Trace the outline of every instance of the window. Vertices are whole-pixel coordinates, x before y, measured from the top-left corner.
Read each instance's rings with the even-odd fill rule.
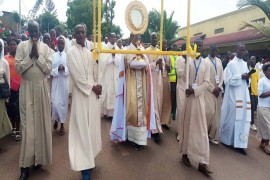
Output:
[[[260,18],[258,19],[250,21],[253,22],[265,24],[265,18]]]
[[[215,29],[215,34],[221,33],[224,32],[224,28],[217,28],[219,29]]]

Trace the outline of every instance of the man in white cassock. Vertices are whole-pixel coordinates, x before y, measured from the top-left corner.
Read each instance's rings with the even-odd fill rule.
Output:
[[[50,48],[45,44],[39,41],[39,24],[35,21],[30,21],[28,24],[28,29],[31,39],[20,43],[17,48],[15,59],[15,67],[18,74],[23,78],[20,86],[19,99],[20,99],[19,103],[21,123],[22,139],[19,165],[21,168],[20,180],[24,180],[28,178],[29,174],[29,167],[34,165],[39,168],[43,165],[52,164],[52,145],[51,120],[51,103],[48,86],[48,75],[50,75],[52,68],[52,60]]]
[[[153,85],[154,99],[155,117],[157,129],[152,132],[153,137],[155,142],[158,143],[162,140],[161,139],[159,133],[163,133],[162,126],[161,127],[162,122],[163,96],[163,77],[162,75],[165,68],[165,63],[161,55],[160,55],[148,54],[150,55],[146,55],[149,61],[151,73],[152,75]],[[159,51],[158,47],[157,46],[157,35],[154,31],[150,36],[151,40],[151,44],[150,47],[145,50],[147,51]]]
[[[209,141],[214,144],[218,144],[218,134],[220,118],[222,99],[222,94],[221,94],[223,82],[223,68],[221,60],[217,57],[216,57],[218,50],[217,46],[212,44],[210,48],[210,52],[209,56],[204,59],[209,62],[210,66],[210,80],[209,85],[206,92],[205,93],[205,104],[206,118],[208,122],[208,129]]]
[[[229,62],[225,70],[224,76],[224,80],[226,88],[223,100],[221,112],[220,131],[220,140],[224,145],[232,146],[238,150],[241,154],[246,155],[244,148],[247,148],[248,142],[249,133],[251,117],[251,106],[250,97],[248,89],[249,83],[249,78],[250,74],[246,62],[242,59],[244,55],[245,51],[245,45],[239,44],[237,47],[237,54],[232,61]]]
[[[64,37],[60,36],[58,39],[58,52],[54,53],[53,57],[52,66],[52,73],[51,71],[52,81],[51,95],[52,105],[52,119],[54,122],[54,130],[57,130],[58,124],[59,121],[61,124],[59,135],[61,136],[64,135],[64,124],[66,120],[67,116],[68,109],[69,93],[69,72],[67,66],[66,58],[66,54],[64,50],[65,45],[65,41]]]
[[[182,161],[186,166],[191,167],[190,159],[191,159],[198,163],[198,170],[206,176],[209,177],[212,172],[208,169],[209,159],[210,154],[209,147],[207,128],[207,122],[205,112],[205,102],[204,95],[206,90],[209,85],[210,74],[209,63],[201,56],[195,59],[187,58],[186,62],[190,68],[188,74],[184,68],[184,74],[188,76],[189,88],[185,90],[186,94],[185,103],[183,108],[180,113],[181,113],[179,123],[179,138],[180,152],[182,155]],[[199,39],[195,42],[198,46],[198,51],[203,55],[203,43],[201,39]]]
[[[179,56],[175,63],[175,67],[177,75],[177,79],[176,94],[176,102],[177,106],[176,111],[176,123],[179,124],[182,114],[182,110],[184,109],[185,103],[186,94],[185,93],[185,62],[186,56]],[[181,46],[181,50],[184,51],[186,50],[186,44],[184,44]],[[179,137],[181,136],[177,135],[177,139],[179,142]],[[179,134],[179,129],[177,129],[178,134]]]
[[[92,53],[85,47],[86,33],[86,29],[84,25],[80,24],[75,27],[75,36],[77,44],[71,47],[67,54],[67,62],[70,75],[74,83],[72,95],[72,100],[69,133],[69,156],[72,170],[81,171],[83,180],[89,180],[91,175],[91,169],[95,167],[94,159],[101,150],[101,135],[100,112],[100,107],[99,96],[101,95],[102,87],[97,83],[98,79],[97,64],[93,59]]]
[[[102,87],[101,104],[101,113],[106,117],[111,118],[113,117],[115,100],[116,94],[117,85],[118,77],[118,69],[121,56],[120,54],[104,53],[100,55],[99,62],[99,81],[101,84],[103,88]],[[113,50],[117,50],[119,49],[116,43],[116,34],[112,32],[109,37],[109,42],[103,47],[104,49]]]

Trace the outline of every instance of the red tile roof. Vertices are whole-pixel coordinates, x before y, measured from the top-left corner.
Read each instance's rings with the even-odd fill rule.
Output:
[[[206,38],[204,40],[204,46],[209,46],[213,44],[220,45],[229,44],[233,43],[250,41],[255,40],[264,39],[265,37],[263,34],[253,29],[249,29],[251,30],[242,31],[228,34],[222,35]],[[178,46],[184,43],[186,41],[181,40],[176,42],[176,43]],[[198,38],[201,36],[195,36],[191,38],[191,42],[193,42]]]

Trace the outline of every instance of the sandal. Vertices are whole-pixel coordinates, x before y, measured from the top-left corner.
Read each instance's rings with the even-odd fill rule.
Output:
[[[11,137],[15,137],[16,133],[16,128],[13,128],[11,133],[10,134]]]
[[[21,139],[20,131],[16,131],[15,139],[16,141],[20,141]]]

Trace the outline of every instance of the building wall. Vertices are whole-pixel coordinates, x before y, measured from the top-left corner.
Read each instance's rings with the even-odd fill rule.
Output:
[[[4,11],[2,12],[4,13],[3,16],[0,17],[0,19],[5,28],[9,30],[13,30],[16,34],[18,31],[18,26],[16,22],[14,21],[13,17],[13,13]]]
[[[243,22],[249,22],[263,18],[265,19],[265,23],[269,25],[270,22],[264,13],[258,8],[254,6],[251,6],[246,8],[241,9],[222,15],[191,25],[191,37],[194,36],[198,35],[199,33],[203,34],[201,35],[206,34],[206,37],[210,37],[227,34],[235,32],[238,32],[240,27]],[[186,27],[179,29],[178,34],[179,37],[183,37],[186,36]],[[219,33],[215,33],[215,29],[216,30],[222,28],[224,28],[224,32]]]

